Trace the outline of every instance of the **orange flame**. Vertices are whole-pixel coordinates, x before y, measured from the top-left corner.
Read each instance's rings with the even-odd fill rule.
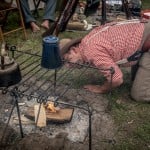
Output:
[[[45,108],[49,111],[55,113],[57,112],[57,107],[55,107],[53,102],[50,102],[46,104]]]

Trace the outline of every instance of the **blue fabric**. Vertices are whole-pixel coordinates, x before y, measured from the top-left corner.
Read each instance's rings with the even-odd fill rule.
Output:
[[[45,20],[45,19],[53,21],[55,20],[55,12],[57,0],[45,0],[45,7],[43,19]],[[21,5],[25,18],[25,22],[27,23],[32,22],[36,22],[36,21],[31,12],[29,6],[28,0],[20,0]]]

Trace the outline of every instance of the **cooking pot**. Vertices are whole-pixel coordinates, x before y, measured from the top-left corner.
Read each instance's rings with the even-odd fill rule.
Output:
[[[15,63],[13,59],[10,59],[12,60],[8,62],[8,57],[7,59],[7,63],[3,64],[4,65],[0,64],[0,87],[7,87],[18,83],[19,81],[20,83],[21,78],[21,74],[19,66],[16,62]]]

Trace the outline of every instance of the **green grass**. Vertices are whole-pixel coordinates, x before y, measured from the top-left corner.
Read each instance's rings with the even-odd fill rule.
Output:
[[[142,9],[150,9],[150,1],[148,0],[142,0]]]
[[[127,102],[122,101],[117,107],[113,107],[111,113],[115,121],[118,130],[115,136],[118,140],[116,145],[114,147],[115,150],[135,150],[137,149],[148,150],[150,145],[150,120],[149,115],[150,117],[150,111],[149,113],[150,106],[147,104],[139,104],[136,102],[130,101],[128,98]]]

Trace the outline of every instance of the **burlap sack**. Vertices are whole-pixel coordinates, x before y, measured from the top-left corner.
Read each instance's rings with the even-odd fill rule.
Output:
[[[150,102],[150,49],[148,52],[144,53],[144,54],[141,59],[139,63],[139,68],[137,72],[136,76],[131,89],[131,95],[134,100],[142,102]]]

